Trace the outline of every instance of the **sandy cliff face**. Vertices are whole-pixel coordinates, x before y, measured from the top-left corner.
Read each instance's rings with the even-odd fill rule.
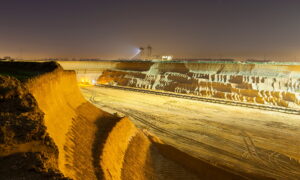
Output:
[[[0,78],[1,85],[0,89],[1,97],[0,105],[1,109],[0,124],[1,141],[0,162],[0,173],[3,178],[22,178],[39,179],[43,178],[58,179],[70,178],[75,179],[190,179],[209,179],[242,179],[251,175],[245,174],[241,176],[223,169],[209,165],[182,152],[137,129],[129,119],[109,114],[97,108],[85,100],[80,93],[74,71],[64,71],[58,64],[52,72],[44,72],[37,76],[29,78],[24,84],[13,78],[5,77]]]
[[[86,140],[85,142],[84,137],[80,138],[80,134],[85,131],[94,133],[95,129],[93,123],[99,117],[87,116],[88,112],[80,112],[84,107],[89,108],[79,91],[76,83],[76,79],[74,72],[64,71],[61,69],[57,69],[54,71],[29,80],[27,83],[28,88],[37,101],[38,105],[45,114],[45,123],[48,133],[53,139],[59,150],[59,168],[66,176],[74,178],[75,177],[81,177],[81,175],[86,173],[86,177],[94,173],[89,173],[89,168],[93,168],[92,162],[88,161],[78,160],[79,155],[75,148],[81,148],[82,153],[88,153],[83,156],[87,157],[92,156],[90,152],[92,145],[93,134],[86,133]],[[80,127],[76,124],[81,122],[80,120],[85,121]],[[98,112],[100,117],[102,112]]]
[[[285,107],[299,108],[300,102],[300,65],[285,65],[265,64],[215,63],[156,63],[149,66],[149,62],[145,62],[145,67],[150,67],[146,70],[136,70],[121,68],[113,68],[103,71],[98,80],[99,84],[110,84],[156,90],[162,90],[205,97],[220,98],[235,101],[263,104]]]

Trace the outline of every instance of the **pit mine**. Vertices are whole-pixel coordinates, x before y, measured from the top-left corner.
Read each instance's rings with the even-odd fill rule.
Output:
[[[80,91],[75,71],[63,69],[58,63],[52,62],[39,63],[33,62],[0,62],[0,179],[109,179],[113,180],[124,179],[239,179],[269,179],[268,177],[246,172],[237,172],[233,169],[216,165],[192,156],[160,140],[157,136],[146,130],[137,128],[129,118],[106,112],[96,107],[85,99]],[[197,73],[189,73],[187,68],[179,65],[158,67],[158,73],[164,73],[164,77],[159,74],[147,75],[141,72],[156,72],[152,69],[157,64],[148,64],[146,66],[126,64],[117,64],[118,71],[104,70],[96,80],[101,83],[109,83],[113,82],[119,85],[126,85],[139,87],[171,90],[185,92],[194,88],[200,78],[216,81],[215,87],[232,91],[232,93],[223,97],[242,98],[260,94],[259,98],[250,100],[257,102],[266,102],[282,106],[296,106],[299,102],[294,93],[300,85],[291,81],[286,82],[283,77],[275,82],[268,79],[256,79],[240,76],[232,76],[226,75],[214,76]],[[241,86],[228,87],[223,84],[230,81],[245,86],[266,81],[273,87],[288,88],[292,90],[289,94],[280,93],[275,97],[276,92],[271,91],[269,87],[264,87],[268,93],[261,94],[261,90],[236,96],[237,92],[241,92]],[[178,83],[188,79],[189,85]],[[176,79],[177,85],[168,82]],[[180,73],[190,74],[183,77]],[[203,90],[209,84],[203,84]],[[131,70],[125,74],[123,70]],[[274,99],[267,100],[271,95]],[[203,95],[202,90],[196,90]],[[177,72],[165,74],[175,70]],[[191,65],[190,69],[197,68]],[[227,72],[225,67],[223,72]]]
[[[300,67],[299,63],[275,62],[252,62],[198,61],[126,61],[76,62],[60,61],[59,63],[66,69],[75,70],[79,83],[81,92],[87,100],[99,108],[111,113],[115,113],[128,117],[139,129],[144,129],[158,137],[166,144],[170,145],[196,158],[218,167],[224,168],[239,174],[251,174],[256,177],[269,177],[273,179],[300,179],[300,155],[299,146],[300,142],[299,99]]]

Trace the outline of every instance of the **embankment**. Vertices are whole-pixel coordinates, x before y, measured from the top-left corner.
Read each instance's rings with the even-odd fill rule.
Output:
[[[28,179],[64,179],[68,178],[77,179],[196,179],[241,179],[254,176],[247,174],[239,174],[214,166],[190,156],[172,147],[165,144],[156,138],[136,128],[128,118],[109,114],[97,108],[85,100],[78,89],[75,72],[63,70],[57,63],[48,63],[49,66],[54,67],[51,71],[40,69],[36,75],[23,78],[23,84],[15,78],[8,76],[0,76],[1,109],[0,122],[1,146],[0,157],[0,179],[7,179],[15,178]],[[31,66],[39,66],[39,63],[28,63],[29,71]],[[14,70],[18,71],[21,67],[17,62]],[[16,76],[12,71],[11,76],[22,77],[22,72]]]

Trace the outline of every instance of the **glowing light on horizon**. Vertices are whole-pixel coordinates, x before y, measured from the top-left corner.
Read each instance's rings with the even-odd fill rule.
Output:
[[[171,56],[162,56],[162,60],[172,60],[174,58]]]
[[[134,52],[135,52],[134,56],[133,56],[129,59],[132,59],[138,55],[141,51],[140,48],[134,48]]]

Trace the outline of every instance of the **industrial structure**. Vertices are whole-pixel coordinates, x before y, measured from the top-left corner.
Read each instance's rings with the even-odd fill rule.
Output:
[[[139,51],[137,55],[132,58],[132,60],[154,60],[169,61],[173,59],[173,56],[169,55],[153,55],[152,53],[153,51],[152,46],[148,45],[146,48],[142,47],[139,48]]]

